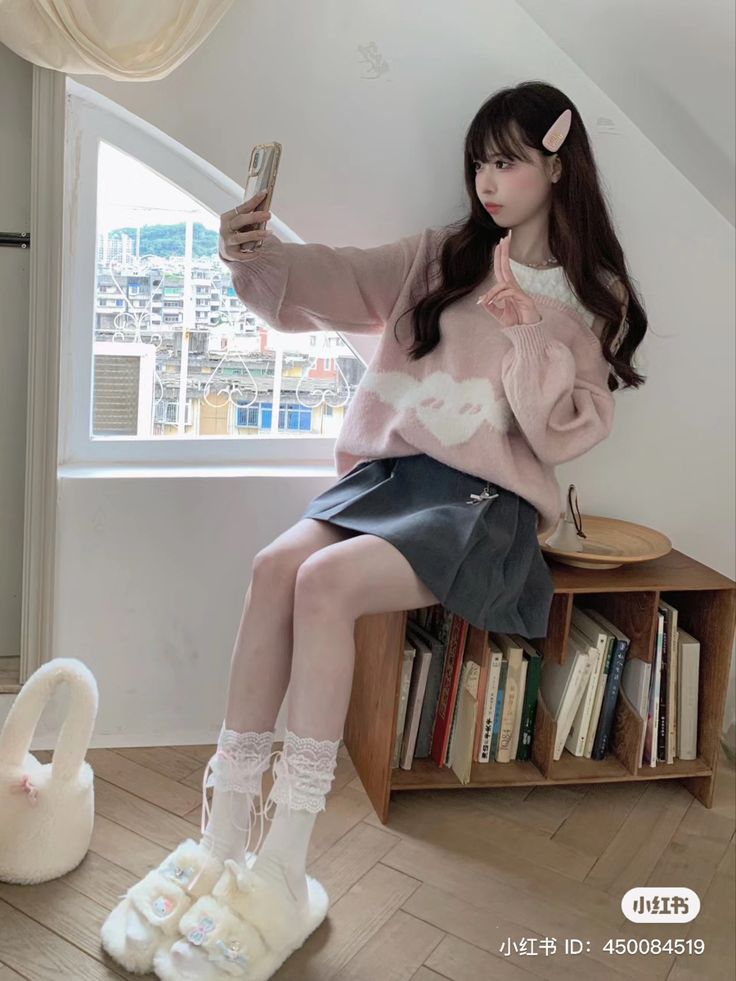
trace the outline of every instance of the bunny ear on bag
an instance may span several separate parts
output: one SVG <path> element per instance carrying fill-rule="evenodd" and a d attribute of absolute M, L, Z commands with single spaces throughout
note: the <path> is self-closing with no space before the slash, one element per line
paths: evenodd
<path fill-rule="evenodd" d="M 89 848 L 94 822 L 94 774 L 85 757 L 96 718 L 98 703 L 98 688 L 93 674 L 83 662 L 73 658 L 57 658 L 45 663 L 25 682 L 0 730 L 0 881 L 28 884 L 47 881 L 65 874 L 81 862 Z M 43 709 L 58 686 L 68 684 L 69 700 L 51 763 L 42 764 L 28 751 Z"/>
<path fill-rule="evenodd" d="M 572 118 L 571 110 L 568 108 L 562 112 L 552 125 L 545 135 L 542 140 L 542 145 L 547 149 L 553 152 L 558 151 L 568 134 L 571 126 Z"/>
<path fill-rule="evenodd" d="M 88 747 L 97 713 L 99 696 L 95 677 L 83 662 L 74 658 L 56 658 L 41 665 L 25 683 L 10 709 L 4 725 L 0 729 L 0 762 L 20 765 L 27 754 L 40 717 L 48 701 L 58 686 L 66 682 L 70 689 L 69 709 L 63 722 L 54 755 L 55 772 L 63 776 L 75 773 L 83 761 Z"/>

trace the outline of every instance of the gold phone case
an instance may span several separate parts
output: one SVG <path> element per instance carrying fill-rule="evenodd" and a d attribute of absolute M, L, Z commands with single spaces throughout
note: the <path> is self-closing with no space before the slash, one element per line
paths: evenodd
<path fill-rule="evenodd" d="M 276 142 L 255 145 L 252 149 L 245 189 L 244 200 L 248 200 L 265 189 L 267 194 L 263 201 L 258 204 L 258 210 L 266 210 L 270 209 L 282 148 L 281 144 Z M 253 251 L 262 246 L 263 239 L 241 244 L 241 251 Z M 261 221 L 250 226 L 251 229 L 262 229 L 266 227 L 267 221 Z"/>

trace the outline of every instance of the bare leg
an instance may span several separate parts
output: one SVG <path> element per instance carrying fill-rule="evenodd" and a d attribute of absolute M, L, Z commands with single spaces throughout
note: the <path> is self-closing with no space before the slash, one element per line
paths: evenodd
<path fill-rule="evenodd" d="M 265 731 L 273 728 L 289 681 L 292 657 L 293 639 L 294 591 L 297 573 L 302 563 L 316 552 L 357 535 L 354 531 L 306 517 L 299 521 L 257 554 L 254 560 L 252 578 L 246 594 L 243 612 L 232 655 L 225 721 L 227 728 L 239 731 Z"/>
<path fill-rule="evenodd" d="M 310 735 L 314 738 L 334 740 L 341 738 L 351 693 L 355 653 L 354 634 L 356 619 L 361 615 L 420 608 L 440 602 L 419 578 L 408 561 L 398 549 L 380 537 L 364 534 L 359 537 L 333 545 L 313 555 L 299 567 L 295 589 L 294 617 L 295 629 L 291 686 L 287 725 L 293 731 Z"/>
<path fill-rule="evenodd" d="M 256 555 L 231 662 L 225 721 L 213 767 L 215 778 L 211 817 L 202 840 L 223 859 L 231 857 L 242 860 L 244 830 L 252 828 L 251 809 L 261 783 L 261 770 L 270 763 L 270 738 L 289 680 L 292 659 L 294 588 L 297 572 L 304 561 L 320 550 L 356 536 L 358 532 L 306 517 L 295 524 Z M 171 961 L 183 977 L 195 977 L 203 981 L 224 976 L 210 964 L 199 947 L 180 939 L 170 950 Z M 247 767 L 241 762 L 247 757 Z"/>
<path fill-rule="evenodd" d="M 316 551 L 358 533 L 312 519 L 302 519 L 257 554 L 232 657 L 225 722 L 218 740 L 218 750 L 212 761 L 211 784 L 214 788 L 211 814 L 203 833 L 203 843 L 209 852 L 222 859 L 241 857 L 246 832 L 252 827 L 252 807 L 260 792 L 262 773 L 269 768 L 274 724 L 289 681 L 292 653 L 294 581 L 300 564 Z"/>
<path fill-rule="evenodd" d="M 293 552 L 281 562 L 273 561 L 287 581 L 285 585 L 274 570 L 269 576 L 259 576 L 260 566 L 254 577 L 253 598 L 260 620 L 272 618 L 274 605 L 281 611 L 285 590 L 294 590 L 294 638 L 288 719 L 282 759 L 273 765 L 277 774 L 269 799 L 279 803 L 267 837 L 255 861 L 254 872 L 284 894 L 284 917 L 291 917 L 307 900 L 306 856 L 317 810 L 324 808 L 324 797 L 333 778 L 337 744 L 341 736 L 349 702 L 355 654 L 354 628 L 357 617 L 372 612 L 418 608 L 438 601 L 421 582 L 404 556 L 386 541 L 375 536 L 360 534 L 319 549 L 301 561 L 297 572 L 293 574 Z M 202 949 L 186 940 L 176 941 L 169 955 L 183 976 L 209 981 L 222 976 L 208 961 Z M 259 651 L 248 631 L 246 648 L 251 673 L 234 671 L 231 691 L 242 686 L 248 697 L 261 697 L 261 685 L 254 682 L 261 670 Z M 277 696 L 275 683 L 271 716 L 235 715 L 250 724 L 254 717 L 272 725 L 283 693 Z M 268 585 L 280 599 L 272 605 L 269 601 Z M 285 647 L 284 622 L 277 627 Z M 261 657 L 268 655 L 266 646 L 260 648 Z M 289 806 L 293 795 L 297 806 Z"/>
<path fill-rule="evenodd" d="M 277 777 L 270 798 L 279 805 L 255 866 L 272 879 L 284 881 L 298 903 L 306 899 L 307 887 L 305 871 L 308 846 L 317 810 L 324 808 L 324 798 L 334 775 L 335 759 L 350 701 L 355 659 L 354 631 L 356 618 L 367 614 L 419 608 L 440 602 L 415 573 L 409 561 L 392 544 L 376 536 L 365 534 L 320 550 L 301 564 L 295 583 L 294 623 L 295 630 L 289 704 L 284 751 L 286 762 L 283 781 Z"/>

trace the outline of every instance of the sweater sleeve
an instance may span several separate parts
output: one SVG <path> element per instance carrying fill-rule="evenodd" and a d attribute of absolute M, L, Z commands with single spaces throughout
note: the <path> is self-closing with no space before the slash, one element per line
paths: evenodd
<path fill-rule="evenodd" d="M 272 234 L 268 234 L 254 257 L 241 261 L 219 257 L 230 269 L 235 291 L 245 304 L 274 329 L 289 332 L 305 332 L 319 330 L 365 333 L 379 333 L 384 329 L 420 250 L 426 247 L 430 229 L 401 238 L 396 242 L 366 249 L 349 246 L 331 247 L 322 244 L 283 242 Z"/>
<path fill-rule="evenodd" d="M 545 319 L 542 313 L 542 321 L 532 325 L 518 325 L 501 328 L 512 343 L 512 347 L 504 356 L 501 367 L 502 381 L 506 396 L 521 430 L 539 459 L 544 463 L 554 466 L 578 457 L 606 438 L 611 432 L 614 414 L 613 396 L 607 385 L 609 366 L 593 333 L 577 344 L 575 354 L 569 346 L 545 332 Z"/>

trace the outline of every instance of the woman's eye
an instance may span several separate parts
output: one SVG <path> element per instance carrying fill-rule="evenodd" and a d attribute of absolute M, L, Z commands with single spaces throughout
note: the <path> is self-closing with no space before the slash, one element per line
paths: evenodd
<path fill-rule="evenodd" d="M 507 165 L 505 166 L 511 166 L 509 162 L 501 160 L 497 160 L 495 163 L 497 164 L 502 163 Z M 478 161 L 474 161 L 473 164 L 476 169 L 482 164 Z"/>

